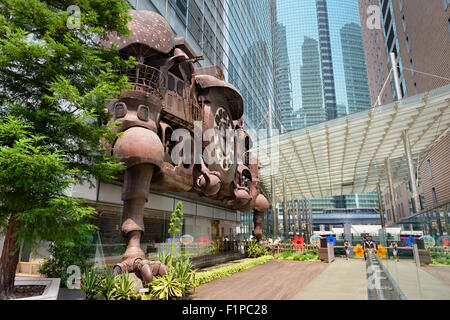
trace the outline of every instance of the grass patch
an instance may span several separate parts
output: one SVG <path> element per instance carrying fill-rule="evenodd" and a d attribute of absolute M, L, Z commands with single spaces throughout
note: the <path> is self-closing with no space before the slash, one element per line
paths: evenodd
<path fill-rule="evenodd" d="M 259 257 L 232 265 L 226 266 L 195 274 L 195 285 L 197 286 L 202 284 L 207 283 L 213 280 L 229 276 L 235 273 L 252 268 L 253 267 L 267 262 L 273 259 L 273 256 L 269 255 Z"/>

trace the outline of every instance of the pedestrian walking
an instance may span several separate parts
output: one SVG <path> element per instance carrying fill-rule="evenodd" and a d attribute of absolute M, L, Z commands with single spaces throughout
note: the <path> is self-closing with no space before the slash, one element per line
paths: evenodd
<path fill-rule="evenodd" d="M 344 247 L 346 255 L 346 259 L 348 260 L 349 258 L 350 250 L 350 246 L 348 241 L 346 239 L 344 242 Z"/>
<path fill-rule="evenodd" d="M 367 246 L 369 246 L 367 236 L 364 236 L 363 239 L 363 245 L 364 259 L 367 260 L 367 252 L 369 247 Z"/>
<path fill-rule="evenodd" d="M 397 242 L 393 241 L 394 242 L 391 242 L 390 246 L 393 250 L 394 259 L 398 262 L 399 261 L 398 254 L 398 246 Z"/>

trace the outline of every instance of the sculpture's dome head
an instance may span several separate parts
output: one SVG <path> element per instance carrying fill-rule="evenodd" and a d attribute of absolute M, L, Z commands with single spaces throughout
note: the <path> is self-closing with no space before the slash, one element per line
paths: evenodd
<path fill-rule="evenodd" d="M 214 88 L 221 89 L 223 94 L 227 100 L 229 104 L 230 108 L 230 112 L 233 120 L 236 120 L 242 117 L 244 112 L 243 105 L 243 101 L 242 97 L 239 92 L 234 86 L 229 83 L 210 75 L 198 74 L 195 76 L 195 80 L 202 90 L 210 88 Z"/>
<path fill-rule="evenodd" d="M 128 23 L 128 27 L 131 31 L 131 35 L 127 36 L 117 36 L 117 34 L 112 34 L 107 41 L 107 45 L 111 46 L 115 43 L 119 51 L 135 56 L 143 55 L 144 57 L 150 55 L 155 52 L 166 54 L 170 52 L 174 47 L 174 34 L 168 22 L 160 15 L 152 11 L 138 10 L 130 10 L 129 12 L 133 19 Z"/>

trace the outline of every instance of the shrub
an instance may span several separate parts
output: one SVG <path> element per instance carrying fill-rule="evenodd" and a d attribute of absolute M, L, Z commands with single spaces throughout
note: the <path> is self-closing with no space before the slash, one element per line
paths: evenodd
<path fill-rule="evenodd" d="M 294 251 L 282 251 L 284 252 L 279 253 L 277 257 L 279 259 L 286 259 L 294 254 Z"/>
<path fill-rule="evenodd" d="M 183 293 L 183 284 L 178 280 L 180 279 L 175 278 L 174 273 L 169 273 L 162 276 L 157 277 L 152 281 L 151 286 L 151 294 L 161 299 L 167 300 L 170 298 L 182 297 Z"/>
<path fill-rule="evenodd" d="M 185 259 L 177 259 L 173 272 L 174 272 L 174 278 L 178 279 L 182 286 L 182 294 L 183 296 L 191 289 L 195 288 L 195 270 L 189 258 Z"/>
<path fill-rule="evenodd" d="M 149 284 L 149 288 L 153 290 L 153 294 L 159 296 L 166 289 L 163 289 L 164 286 L 169 287 L 172 283 L 173 279 L 173 287 L 178 288 L 178 282 L 181 287 L 181 296 L 185 296 L 187 292 L 195 287 L 195 270 L 193 265 L 190 259 L 183 256 L 181 256 L 174 259 L 174 266 L 172 270 L 173 275 L 174 276 L 166 279 L 159 279 L 156 283 L 156 287 L 162 287 L 158 289 L 154 289 L 155 285 L 155 281 Z M 164 264 L 170 260 L 170 254 L 160 253 L 157 259 Z M 177 289 L 173 291 L 168 290 L 169 295 L 168 298 L 174 298 L 179 297 L 170 294 L 174 292 L 178 294 Z"/>
<path fill-rule="evenodd" d="M 116 284 L 116 280 L 117 276 L 112 272 L 110 271 L 106 271 L 108 272 L 103 273 L 103 278 L 100 283 L 100 290 L 104 297 L 108 300 L 112 300 L 114 297 L 114 289 Z"/>
<path fill-rule="evenodd" d="M 210 282 L 210 281 L 231 275 L 237 272 L 245 270 L 253 267 L 257 265 L 265 263 L 273 259 L 273 256 L 269 255 L 266 255 L 261 257 L 239 263 L 232 265 L 214 269 L 196 274 L 195 279 L 195 286 Z"/>
<path fill-rule="evenodd" d="M 132 276 L 126 272 L 119 275 L 115 276 L 115 280 L 114 287 L 110 294 L 113 300 L 133 300 L 137 299 L 139 295 L 134 290 L 135 284 Z"/>
<path fill-rule="evenodd" d="M 270 254 L 269 250 L 265 247 L 261 246 L 255 241 L 252 241 L 248 243 L 246 251 L 248 257 L 253 258 L 255 258 Z"/>
<path fill-rule="evenodd" d="M 161 250 L 158 254 L 158 260 L 163 264 L 167 266 L 170 260 L 170 253 L 166 253 L 162 251 Z"/>
<path fill-rule="evenodd" d="M 91 269 L 85 269 L 82 275 L 81 282 L 81 290 L 85 292 L 87 301 L 88 300 L 92 300 L 96 294 L 100 293 L 101 291 L 101 284 L 100 286 L 101 279 L 99 275 L 97 274 L 95 270 Z"/>
<path fill-rule="evenodd" d="M 88 266 L 86 262 L 89 257 L 92 247 L 88 239 L 76 243 L 59 241 L 54 242 L 49 245 L 49 249 L 50 257 L 45 259 L 39 270 L 39 272 L 49 278 L 60 278 L 62 287 L 67 287 L 67 279 L 71 275 L 67 273 L 67 268 L 71 265 L 76 265 L 82 270 L 87 268 Z"/>
<path fill-rule="evenodd" d="M 298 251 L 285 251 L 278 254 L 277 258 L 283 260 L 305 261 L 316 261 L 318 260 L 318 256 L 317 249 L 308 249 L 310 250 Z"/>
<path fill-rule="evenodd" d="M 217 242 L 211 242 L 209 246 L 209 253 L 215 255 L 213 254 L 218 254 L 219 252 L 219 246 Z"/>

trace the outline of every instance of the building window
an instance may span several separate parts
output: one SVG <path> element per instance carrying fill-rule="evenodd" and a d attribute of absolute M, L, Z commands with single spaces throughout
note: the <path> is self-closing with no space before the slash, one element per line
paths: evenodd
<path fill-rule="evenodd" d="M 403 98 L 407 97 L 406 83 L 404 78 L 403 77 L 401 84 L 401 93 Z"/>
<path fill-rule="evenodd" d="M 408 54 L 409 53 L 410 53 L 411 50 L 409 41 L 409 37 L 406 37 L 405 41 Z"/>
<path fill-rule="evenodd" d="M 406 20 L 404 14 L 402 17 L 402 22 L 404 31 L 406 31 Z"/>
<path fill-rule="evenodd" d="M 414 83 L 414 89 L 415 95 L 418 95 L 419 92 L 418 91 L 417 83 Z"/>
<path fill-rule="evenodd" d="M 433 186 L 432 191 L 433 201 L 436 206 L 438 203 L 438 201 L 435 188 Z"/>
<path fill-rule="evenodd" d="M 410 68 L 412 70 L 410 70 L 413 77 L 415 74 L 414 67 L 414 63 L 412 59 L 410 59 Z"/>
<path fill-rule="evenodd" d="M 432 169 L 430 159 L 427 160 L 427 164 L 428 174 L 430 179 L 433 179 Z"/>
<path fill-rule="evenodd" d="M 448 20 L 448 31 L 450 34 L 450 17 Z"/>
<path fill-rule="evenodd" d="M 399 1 L 399 7 L 401 12 L 403 9 L 403 0 L 399 0 L 398 3 Z"/>

